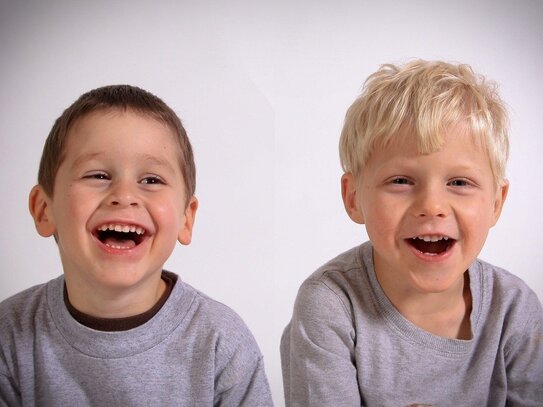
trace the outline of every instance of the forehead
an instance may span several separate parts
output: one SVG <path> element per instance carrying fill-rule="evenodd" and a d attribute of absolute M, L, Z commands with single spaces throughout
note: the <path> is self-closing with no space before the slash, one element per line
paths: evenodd
<path fill-rule="evenodd" d="M 463 122 L 459 122 L 440 129 L 428 129 L 417 131 L 410 127 L 404 127 L 391 137 L 385 138 L 383 143 L 376 139 L 375 146 L 375 150 L 403 152 L 412 154 L 423 155 L 430 154 L 449 149 L 452 145 L 460 151 L 464 150 L 467 152 L 475 150 L 487 154 L 485 147 L 485 143 L 481 135 L 475 134 L 467 124 Z"/>
<path fill-rule="evenodd" d="M 68 158 L 70 154 L 76 152 L 80 153 L 85 152 L 129 153 L 139 150 L 145 151 L 149 155 L 155 153 L 163 154 L 168 151 L 175 155 L 178 160 L 180 149 L 175 132 L 171 127 L 149 115 L 131 110 L 110 109 L 93 111 L 79 118 L 70 126 L 67 136 L 64 154 L 64 158 Z"/>
<path fill-rule="evenodd" d="M 422 140 L 412 131 L 404 130 L 400 132 L 387 143 L 375 146 L 367 162 L 367 167 L 380 167 L 386 163 L 410 162 L 414 165 L 429 162 L 440 162 L 457 165 L 470 163 L 485 170 L 491 168 L 490 158 L 482 140 L 472 134 L 465 125 L 453 125 L 441 134 L 430 140 Z"/>

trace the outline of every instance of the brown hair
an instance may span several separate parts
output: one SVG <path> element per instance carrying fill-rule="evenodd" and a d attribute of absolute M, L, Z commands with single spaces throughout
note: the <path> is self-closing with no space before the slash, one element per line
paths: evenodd
<path fill-rule="evenodd" d="M 347 111 L 339 146 L 341 163 L 344 170 L 359 178 L 373 150 L 379 146 L 384 146 L 393 141 L 405 128 L 414 134 L 418 144 L 418 148 L 421 153 L 430 153 L 438 150 L 444 142 L 443 135 L 450 126 L 460 123 L 466 124 L 472 136 L 486 149 L 496 183 L 500 184 L 505 179 L 505 167 L 509 151 L 508 132 L 508 119 L 505 106 L 498 93 L 496 84 L 475 73 L 469 65 L 434 61 L 415 60 L 402 66 L 384 65 L 366 80 L 361 94 Z"/>
<path fill-rule="evenodd" d="M 149 116 L 169 126 L 175 133 L 177 142 L 180 148 L 180 165 L 184 179 L 187 197 L 187 202 L 195 193 L 195 166 L 192 148 L 186 132 L 179 118 L 173 110 L 169 107 L 158 97 L 138 87 L 127 85 L 109 85 L 92 90 L 82 95 L 69 107 L 63 113 L 55 122 L 49 134 L 45 143 L 39 167 L 38 181 L 48 196 L 53 197 L 55 179 L 59 168 L 65 157 L 65 150 L 70 128 L 77 120 L 94 111 L 105 109 L 119 109 L 124 111 L 129 110 Z"/>

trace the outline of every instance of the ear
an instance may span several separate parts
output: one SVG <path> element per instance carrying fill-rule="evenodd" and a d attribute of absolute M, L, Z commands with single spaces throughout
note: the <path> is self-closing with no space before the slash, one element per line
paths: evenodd
<path fill-rule="evenodd" d="M 494 205 L 494 209 L 492 217 L 491 226 L 494 226 L 497 222 L 500 216 L 505 201 L 508 194 L 509 184 L 508 180 L 504 180 L 501 185 L 497 188 L 495 200 Z"/>
<path fill-rule="evenodd" d="M 52 236 L 57 231 L 52 213 L 52 201 L 44 191 L 41 185 L 35 185 L 32 189 L 29 195 L 29 210 L 32 217 L 33 217 L 36 229 L 41 236 L 46 237 Z"/>
<path fill-rule="evenodd" d="M 190 244 L 192 236 L 192 231 L 198 206 L 198 201 L 196 197 L 192 196 L 188 203 L 184 213 L 184 219 L 178 234 L 178 240 L 181 244 L 186 245 Z"/>
<path fill-rule="evenodd" d="M 345 173 L 341 179 L 341 191 L 345 209 L 350 218 L 356 223 L 360 224 L 364 224 L 365 222 L 363 214 L 359 207 L 359 203 L 357 197 L 357 181 L 352 173 Z"/>

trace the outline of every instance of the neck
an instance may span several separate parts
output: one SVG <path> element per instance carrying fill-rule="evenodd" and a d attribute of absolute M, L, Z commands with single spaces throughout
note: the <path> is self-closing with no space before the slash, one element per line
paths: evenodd
<path fill-rule="evenodd" d="M 444 292 L 430 293 L 418 291 L 399 286 L 398 279 L 388 279 L 376 271 L 377 278 L 383 290 L 396 309 L 408 320 L 418 327 L 428 332 L 442 337 L 454 339 L 471 339 L 472 335 L 471 330 L 470 318 L 472 302 L 471 293 L 469 285 L 469 273 L 465 272 L 459 280 L 451 289 Z"/>
<path fill-rule="evenodd" d="M 160 272 L 134 287 L 105 287 L 75 278 L 69 274 L 65 274 L 65 280 L 68 298 L 72 306 L 79 311 L 93 317 L 104 318 L 125 318 L 144 313 L 153 307 L 161 297 L 166 289 L 166 284 L 161 278 Z"/>

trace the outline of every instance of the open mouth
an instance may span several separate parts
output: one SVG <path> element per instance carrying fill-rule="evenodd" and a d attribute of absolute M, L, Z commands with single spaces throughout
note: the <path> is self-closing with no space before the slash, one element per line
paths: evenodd
<path fill-rule="evenodd" d="M 112 248 L 122 250 L 128 250 L 134 248 L 142 242 L 146 233 L 145 229 L 139 226 L 132 225 L 110 224 L 106 224 L 97 228 L 95 235 L 103 244 Z"/>
<path fill-rule="evenodd" d="M 405 239 L 409 244 L 417 250 L 426 255 L 436 256 L 444 253 L 448 251 L 454 244 L 457 240 L 445 236 L 435 235 L 430 236 L 418 236 L 413 238 Z"/>

